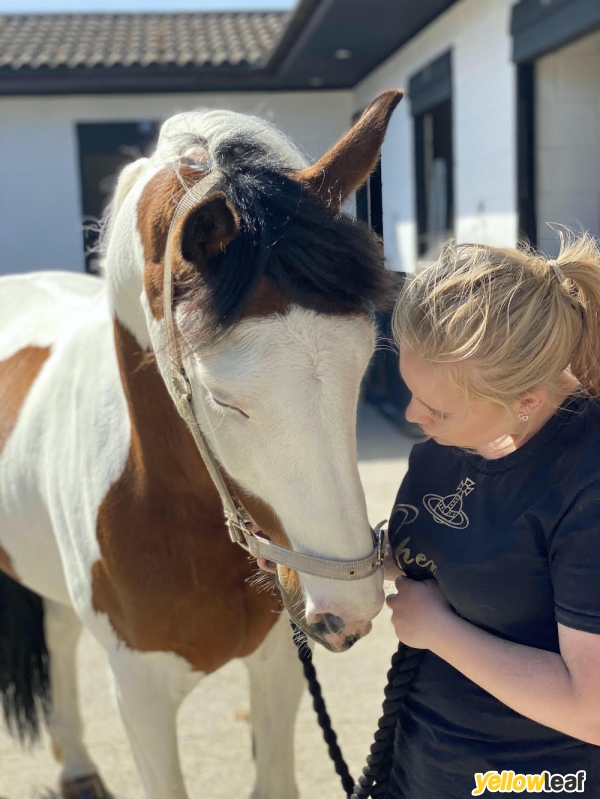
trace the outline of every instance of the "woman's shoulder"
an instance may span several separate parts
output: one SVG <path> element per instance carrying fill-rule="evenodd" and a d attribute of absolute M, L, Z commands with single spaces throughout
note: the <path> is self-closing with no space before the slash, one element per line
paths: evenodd
<path fill-rule="evenodd" d="M 573 396 L 558 410 L 557 417 L 560 423 L 558 430 L 558 439 L 563 446 L 567 445 L 570 451 L 589 451 L 591 455 L 596 455 L 600 466 L 600 402 L 587 395 Z"/>
<path fill-rule="evenodd" d="M 579 487 L 600 482 L 600 404 L 589 396 L 574 397 L 557 412 L 562 423 L 546 452 L 543 451 L 539 454 L 548 456 L 552 459 L 557 480 L 563 478 L 574 487 Z"/>

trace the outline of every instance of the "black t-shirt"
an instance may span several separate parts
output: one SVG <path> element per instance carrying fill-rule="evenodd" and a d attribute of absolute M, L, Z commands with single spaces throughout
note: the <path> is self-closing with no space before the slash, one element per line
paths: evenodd
<path fill-rule="evenodd" d="M 571 628 L 600 634 L 600 405 L 583 397 L 572 399 L 531 439 L 515 452 L 494 461 L 431 440 L 413 447 L 407 473 L 399 491 L 390 522 L 390 539 L 396 562 L 410 576 L 435 578 L 448 601 L 460 616 L 488 632 L 514 642 L 559 653 L 557 622 Z M 389 799 L 467 799 L 475 788 L 475 773 L 512 771 L 516 774 L 570 774 L 586 770 L 585 792 L 576 796 L 600 797 L 600 747 L 589 745 L 539 724 L 511 710 L 428 650 L 424 654 L 400 717 Z"/>

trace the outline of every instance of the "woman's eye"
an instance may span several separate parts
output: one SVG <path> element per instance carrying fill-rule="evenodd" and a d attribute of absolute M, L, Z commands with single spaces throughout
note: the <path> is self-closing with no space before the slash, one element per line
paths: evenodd
<path fill-rule="evenodd" d="M 214 397 L 211 397 L 212 401 L 217 405 L 224 408 L 235 411 L 242 415 L 245 418 L 249 418 L 248 414 L 247 414 L 239 408 L 235 406 L 225 403 L 219 400 Z"/>
<path fill-rule="evenodd" d="M 446 419 L 446 415 L 438 411 L 432 410 L 431 409 L 431 414 L 433 418 L 439 421 Z"/>

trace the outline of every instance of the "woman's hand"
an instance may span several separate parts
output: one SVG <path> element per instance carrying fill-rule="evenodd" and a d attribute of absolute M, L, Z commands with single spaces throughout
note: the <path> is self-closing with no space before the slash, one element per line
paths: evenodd
<path fill-rule="evenodd" d="M 406 645 L 421 649 L 431 649 L 433 643 L 441 632 L 446 623 L 454 614 L 435 580 L 416 581 L 400 575 L 395 581 L 397 594 L 390 594 L 385 601 L 392 610 L 392 622 L 398 639 Z"/>

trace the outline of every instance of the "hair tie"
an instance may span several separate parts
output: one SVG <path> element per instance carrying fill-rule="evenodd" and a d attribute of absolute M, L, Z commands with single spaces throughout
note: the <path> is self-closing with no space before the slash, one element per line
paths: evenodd
<path fill-rule="evenodd" d="M 553 268 L 555 275 L 559 282 L 561 286 L 564 285 L 567 279 L 563 271 L 556 261 L 557 260 L 548 260 L 547 263 Z"/>

